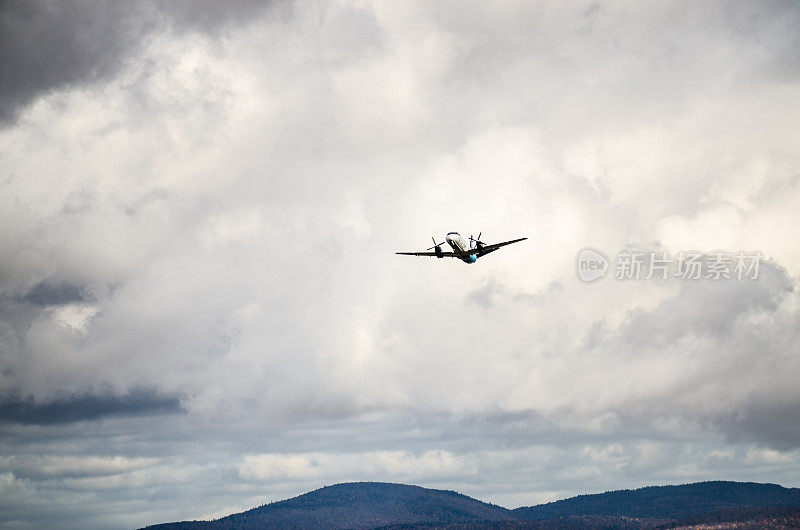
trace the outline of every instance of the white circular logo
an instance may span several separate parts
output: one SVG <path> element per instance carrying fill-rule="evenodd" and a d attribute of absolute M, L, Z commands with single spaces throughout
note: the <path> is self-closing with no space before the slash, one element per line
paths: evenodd
<path fill-rule="evenodd" d="M 596 250 L 591 248 L 584 248 L 579 252 L 576 264 L 578 278 L 585 282 L 591 282 L 604 277 L 608 269 L 609 264 L 607 259 L 603 254 Z"/>

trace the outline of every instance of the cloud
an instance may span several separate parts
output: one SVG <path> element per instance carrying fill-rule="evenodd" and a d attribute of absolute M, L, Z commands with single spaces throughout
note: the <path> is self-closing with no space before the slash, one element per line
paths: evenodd
<path fill-rule="evenodd" d="M 37 4 L 18 1 L 5 2 L 0 10 L 0 32 L 3 36 L 0 52 L 0 82 L 4 87 L 0 102 L 0 122 L 9 122 L 15 119 L 23 108 L 37 98 L 50 92 L 105 82 L 130 66 L 153 32 L 166 27 L 180 32 L 193 29 L 213 33 L 230 23 L 241 24 L 251 17 L 260 15 L 266 7 L 265 3 L 242 0 L 221 4 L 213 2 L 168 2 L 152 1 L 136 4 L 109 3 L 101 5 L 80 0 Z"/>
<path fill-rule="evenodd" d="M 606 371 L 607 383 L 628 390 L 615 394 L 624 401 L 617 413 L 623 416 L 633 414 L 637 422 L 653 416 L 676 417 L 697 425 L 713 425 L 732 438 L 745 439 L 783 449 L 800 447 L 800 440 L 790 418 L 800 412 L 800 404 L 792 399 L 794 383 L 789 375 L 794 369 L 796 350 L 796 323 L 800 317 L 796 284 L 782 268 L 768 262 L 762 268 L 763 277 L 755 281 L 702 282 L 683 284 L 675 295 L 666 299 L 652 310 L 637 310 L 630 312 L 624 323 L 615 330 L 602 333 L 588 344 L 587 354 L 614 356 L 620 369 Z"/>
<path fill-rule="evenodd" d="M 267 454 L 245 455 L 239 467 L 239 475 L 245 479 L 273 482 L 281 480 L 333 480 L 339 482 L 353 480 L 355 476 L 364 479 L 384 479 L 391 476 L 393 480 L 427 480 L 434 478 L 450 477 L 455 474 L 470 473 L 469 465 L 458 456 L 446 451 L 429 451 L 416 455 L 403 451 L 377 451 L 368 453 L 346 454 L 308 453 L 294 454 Z"/>
<path fill-rule="evenodd" d="M 145 34 L 145 27 L 130 8 L 120 4 L 94 5 L 84 2 L 75 2 L 51 4 L 30 4 L 22 2 L 8 2 L 3 5 L 0 21 L 4 38 L 0 60 L 0 79 L 6 88 L 0 101 L 0 119 L 7 121 L 15 117 L 21 108 L 42 93 L 76 83 L 89 83 L 109 77 L 124 67 L 127 52 Z"/>
<path fill-rule="evenodd" d="M 112 457 L 86 456 L 87 457 L 73 456 L 50 455 L 25 458 L 11 457 L 4 460 L 3 467 L 7 469 L 13 469 L 15 477 L 36 479 L 118 475 L 153 466 L 158 463 L 156 459 L 148 458 L 126 458 L 118 456 Z"/>
<path fill-rule="evenodd" d="M 23 300 L 42 306 L 58 305 L 67 304 L 71 302 L 83 302 L 85 296 L 80 286 L 66 284 L 56 285 L 52 285 L 44 282 L 37 285 L 31 289 L 23 296 Z"/>
<path fill-rule="evenodd" d="M 795 416 L 799 257 L 789 227 L 797 226 L 798 154 L 795 3 L 709 3 L 686 10 L 667 2 L 644 6 L 616 3 L 483 5 L 312 3 L 270 5 L 151 3 L 133 5 L 5 4 L 3 15 L 3 128 L 0 133 L 0 351 L 2 487 L 9 493 L 0 520 L 96 527 L 136 526 L 250 507 L 345 478 L 420 481 L 517 506 L 602 489 L 720 478 L 795 483 L 800 476 Z M 761 250 L 763 275 L 756 281 L 619 281 L 609 277 L 587 285 L 575 277 L 575 254 L 587 245 L 612 257 L 623 248 L 658 248 L 668 251 Z M 530 239 L 468 265 L 395 256 L 454 229 L 490 242 L 526 236 Z"/>
<path fill-rule="evenodd" d="M 183 412 L 178 397 L 161 397 L 152 392 L 140 390 L 122 396 L 110 395 L 90 395 L 72 396 L 38 404 L 31 400 L 17 401 L 7 399 L 0 403 L 0 422 L 43 425 L 95 420 L 110 416 L 131 416 L 161 414 L 172 414 Z"/>

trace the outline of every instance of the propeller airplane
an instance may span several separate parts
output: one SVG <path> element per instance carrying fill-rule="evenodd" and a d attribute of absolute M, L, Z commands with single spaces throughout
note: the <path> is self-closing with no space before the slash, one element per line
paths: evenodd
<path fill-rule="evenodd" d="M 424 252 L 397 252 L 398 255 L 427 256 L 440 258 L 449 257 L 455 257 L 466 263 L 474 263 L 477 259 L 502 247 L 511 244 L 528 239 L 525 237 L 499 243 L 489 244 L 480 241 L 481 233 L 474 239 L 471 234 L 468 241 L 456 232 L 449 232 L 445 238 L 445 242 L 438 243 L 432 238 L 434 246 L 429 248 Z M 452 249 L 452 252 L 442 250 L 442 246 L 446 242 Z"/>

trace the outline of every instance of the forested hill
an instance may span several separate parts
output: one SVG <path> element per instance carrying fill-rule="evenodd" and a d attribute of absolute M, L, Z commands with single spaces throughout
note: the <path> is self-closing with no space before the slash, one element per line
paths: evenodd
<path fill-rule="evenodd" d="M 286 500 L 268 504 L 212 522 L 188 522 L 159 525 L 155 529 L 198 529 L 313 528 L 373 528 L 395 524 L 494 521 L 513 519 L 512 511 L 479 501 L 456 492 L 423 488 L 418 486 L 384 483 L 358 482 L 329 486 Z"/>
<path fill-rule="evenodd" d="M 163 524 L 148 528 L 175 530 L 334 529 L 400 528 L 421 530 L 430 528 L 469 529 L 650 528 L 669 528 L 685 525 L 715 524 L 720 528 L 771 528 L 800 527 L 800 489 L 767 484 L 716 481 L 674 486 L 658 486 L 580 496 L 551 503 L 511 510 L 477 500 L 455 492 L 408 485 L 364 482 L 328 486 L 290 499 L 272 503 L 213 521 L 189 521 Z"/>
<path fill-rule="evenodd" d="M 713 481 L 675 486 L 654 486 L 631 490 L 619 490 L 600 494 L 586 495 L 535 506 L 519 508 L 513 511 L 520 520 L 539 520 L 578 515 L 583 516 L 597 515 L 621 517 L 665 519 L 673 520 L 726 509 L 751 507 L 800 506 L 800 488 L 785 488 L 779 485 L 722 481 Z"/>

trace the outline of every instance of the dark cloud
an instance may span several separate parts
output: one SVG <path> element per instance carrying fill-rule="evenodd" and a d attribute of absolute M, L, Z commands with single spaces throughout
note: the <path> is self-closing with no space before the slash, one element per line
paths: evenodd
<path fill-rule="evenodd" d="M 92 82 L 110 76 L 124 66 L 127 52 L 139 45 L 148 28 L 144 20 L 138 16 L 142 5 L 117 2 L 89 2 L 76 0 L 63 2 L 39 2 L 7 1 L 0 4 L 0 83 L 4 87 L 0 99 L 0 120 L 7 121 L 14 118 L 20 109 L 41 94 L 71 84 Z"/>
<path fill-rule="evenodd" d="M 266 1 L 262 0 L 232 0 L 224 2 L 219 2 L 212 0 L 185 0 L 174 2 L 166 0 L 161 0 L 154 2 L 158 9 L 167 15 L 173 24 L 179 28 L 195 28 L 211 33 L 219 31 L 231 24 L 241 24 L 261 15 L 269 8 L 285 13 L 284 8 L 290 7 L 290 2 L 283 0 Z"/>
<path fill-rule="evenodd" d="M 177 397 L 162 396 L 153 391 L 137 390 L 122 396 L 90 394 L 61 398 L 48 403 L 35 403 L 32 399 L 22 400 L 6 400 L 0 404 L 0 423 L 12 423 L 42 425 L 64 424 L 110 417 L 139 416 L 182 413 L 183 410 Z"/>
<path fill-rule="evenodd" d="M 231 23 L 241 23 L 258 15 L 270 4 L 248 0 L 237 0 L 232 2 L 192 1 L 108 2 L 93 2 L 85 0 L 70 0 L 55 2 L 27 2 L 22 0 L 0 2 L 0 87 L 0 122 L 12 121 L 20 110 L 39 96 L 72 85 L 86 85 L 107 79 L 126 67 L 152 32 L 165 29 L 214 32 Z"/>
<path fill-rule="evenodd" d="M 730 413 L 713 418 L 713 425 L 723 431 L 731 442 L 741 443 L 754 442 L 767 445 L 782 451 L 790 451 L 800 447 L 800 404 L 797 399 L 792 399 L 790 392 L 778 394 L 771 392 L 769 388 L 763 388 L 750 395 L 748 401 L 739 409 Z"/>
<path fill-rule="evenodd" d="M 38 284 L 21 297 L 20 301 L 26 301 L 39 306 L 43 306 L 58 305 L 84 301 L 86 294 L 85 289 L 80 286 L 68 284 L 61 284 L 55 285 L 45 282 Z"/>

